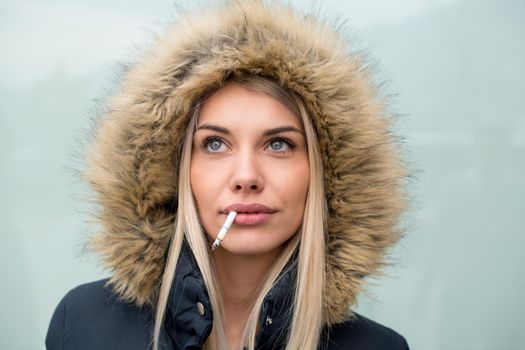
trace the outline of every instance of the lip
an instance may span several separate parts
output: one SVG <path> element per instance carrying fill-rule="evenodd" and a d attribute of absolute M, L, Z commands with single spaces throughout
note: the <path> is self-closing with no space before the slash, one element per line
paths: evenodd
<path fill-rule="evenodd" d="M 271 214 L 277 211 L 276 210 L 259 203 L 254 203 L 246 204 L 238 203 L 234 203 L 224 208 L 222 212 L 225 214 L 229 214 L 232 210 L 240 214 L 251 214 L 262 213 Z"/>
<path fill-rule="evenodd" d="M 238 212 L 233 223 L 239 225 L 245 225 L 247 226 L 260 224 L 267 221 L 271 218 L 272 214 L 276 212 L 276 210 L 259 203 L 244 204 L 240 203 L 235 203 L 227 207 L 222 211 L 224 214 L 228 214 L 232 211 Z"/>
<path fill-rule="evenodd" d="M 241 214 L 237 214 L 235 218 L 233 223 L 238 225 L 247 226 L 257 225 L 263 223 L 267 221 L 271 218 L 272 214 L 268 213 L 239 213 Z"/>

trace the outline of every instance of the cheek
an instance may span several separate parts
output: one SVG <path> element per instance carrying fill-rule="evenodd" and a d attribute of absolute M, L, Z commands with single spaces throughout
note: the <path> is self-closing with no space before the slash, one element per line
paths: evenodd
<path fill-rule="evenodd" d="M 286 168 L 279 172 L 275 173 L 274 182 L 279 183 L 278 190 L 283 198 L 291 208 L 297 208 L 302 217 L 304 207 L 308 190 L 309 182 L 309 167 L 307 161 L 294 163 L 294 165 Z"/>
<path fill-rule="evenodd" d="M 190 165 L 190 184 L 200 222 L 205 232 L 217 232 L 223 222 L 217 222 L 218 214 L 220 208 L 218 205 L 218 200 L 222 195 L 227 184 L 227 177 L 225 169 L 217 164 L 211 164 L 204 159 L 196 158 Z"/>
<path fill-rule="evenodd" d="M 208 203 L 207 198 L 211 196 L 215 186 L 212 180 L 216 179 L 210 172 L 206 171 L 203 162 L 197 161 L 193 161 L 190 167 L 190 183 L 193 195 L 194 195 L 198 208 L 202 208 L 202 204 Z"/>

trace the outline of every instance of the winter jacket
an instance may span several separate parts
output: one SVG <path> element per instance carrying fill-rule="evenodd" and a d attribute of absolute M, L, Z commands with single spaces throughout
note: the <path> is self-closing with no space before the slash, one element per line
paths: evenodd
<path fill-rule="evenodd" d="M 321 152 L 328 212 L 323 310 L 324 334 L 330 339 L 328 349 L 407 349 L 405 339 L 393 331 L 351 311 L 366 278 L 380 276 L 387 261 L 387 252 L 404 233 L 397 223 L 407 204 L 405 181 L 409 175 L 400 157 L 399 141 L 391 131 L 392 117 L 371 78 L 365 56 L 354 49 L 345 36 L 335 32 L 329 23 L 271 1 L 232 1 L 182 15 L 134 62 L 124 67 L 119 87 L 106 101 L 99 118 L 94 122 L 81 173 L 93 191 L 97 205 L 95 215 L 101 229 L 90 241 L 89 247 L 98 253 L 112 274 L 109 280 L 80 286 L 66 295 L 57 308 L 51 322 L 46 342 L 48 349 L 147 349 L 152 320 L 151 311 L 155 305 L 177 209 L 177 180 L 182 141 L 193 106 L 210 91 L 219 87 L 228 79 L 254 75 L 270 78 L 302 99 L 314 126 Z M 188 250 L 179 259 L 164 326 L 167 349 L 198 349 L 210 332 L 212 312 L 204 284 Z M 258 349 L 279 348 L 279 335 L 289 321 L 287 298 L 295 268 L 289 268 L 268 294 L 261 315 L 261 329 L 258 339 Z"/>
<path fill-rule="evenodd" d="M 47 350 L 64 349 L 86 350 L 90 349 L 139 350 L 149 349 L 153 324 L 153 314 L 150 308 L 137 306 L 118 299 L 111 289 L 104 286 L 109 280 L 105 279 L 77 287 L 68 293 L 58 305 L 52 318 L 46 339 Z M 192 253 L 185 243 L 181 252 L 169 298 L 164 333 L 162 337 L 162 349 L 178 350 L 199 349 L 211 332 L 213 313 L 204 282 Z M 354 312 L 351 319 L 339 324 L 325 327 L 322 334 L 319 349 L 326 350 L 346 349 L 367 350 L 409 350 L 406 339 L 394 331 Z M 295 272 L 293 265 L 289 263 L 276 283 L 266 296 L 259 321 L 262 327 L 257 336 L 257 350 L 285 349 L 284 338 L 289 325 L 292 295 Z"/>

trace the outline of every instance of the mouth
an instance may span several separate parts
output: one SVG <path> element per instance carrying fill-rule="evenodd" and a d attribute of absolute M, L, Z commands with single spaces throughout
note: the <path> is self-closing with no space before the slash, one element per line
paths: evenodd
<path fill-rule="evenodd" d="M 236 203 L 226 207 L 221 211 L 225 214 L 229 214 L 232 210 L 240 214 L 271 214 L 277 211 L 274 209 L 259 203 L 244 204 L 240 203 Z"/>
<path fill-rule="evenodd" d="M 233 223 L 239 225 L 247 226 L 260 224 L 268 221 L 277 210 L 274 209 L 259 203 L 244 204 L 240 203 L 235 203 L 223 209 L 222 213 L 227 215 L 232 211 L 238 212 Z"/>
<path fill-rule="evenodd" d="M 269 213 L 238 213 L 235 218 L 233 222 L 235 224 L 244 226 L 248 226 L 261 224 L 269 220 L 273 214 Z"/>

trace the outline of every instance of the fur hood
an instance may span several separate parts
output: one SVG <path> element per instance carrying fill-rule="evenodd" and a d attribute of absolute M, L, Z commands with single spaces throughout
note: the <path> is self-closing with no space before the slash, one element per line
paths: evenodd
<path fill-rule="evenodd" d="M 386 252 L 403 234 L 398 222 L 407 202 L 404 183 L 408 175 L 400 156 L 399 140 L 391 131 L 392 116 L 386 111 L 385 103 L 371 81 L 370 70 L 361 54 L 352 53 L 350 43 L 336 33 L 330 24 L 274 3 L 259 1 L 227 1 L 223 4 L 184 16 L 168 27 L 134 63 L 126 67 L 117 91 L 105 101 L 104 109 L 95 122 L 85 156 L 82 175 L 93 191 L 96 203 L 95 218 L 101 229 L 89 240 L 89 247 L 101 255 L 103 263 L 113 274 L 109 282 L 118 296 L 137 305 L 154 305 L 165 263 L 165 258 L 177 210 L 177 177 L 181 142 L 192 106 L 199 96 L 220 85 L 229 76 L 258 75 L 270 77 L 302 97 L 315 126 L 321 149 L 325 175 L 325 188 L 329 210 L 324 307 L 326 324 L 334 324 L 346 319 L 366 277 L 379 275 L 386 263 Z"/>

